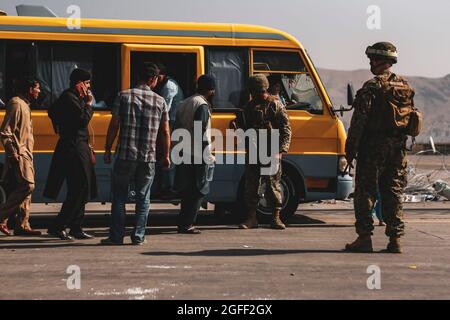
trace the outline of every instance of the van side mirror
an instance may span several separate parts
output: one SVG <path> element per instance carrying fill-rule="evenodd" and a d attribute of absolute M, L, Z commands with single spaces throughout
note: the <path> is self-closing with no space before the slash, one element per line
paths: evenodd
<path fill-rule="evenodd" d="M 347 105 L 351 106 L 352 104 L 353 106 L 354 98 L 354 92 L 352 84 L 348 83 L 347 86 Z"/>
<path fill-rule="evenodd" d="M 352 84 L 348 83 L 347 86 L 347 104 L 351 107 L 349 108 L 345 108 L 345 107 L 341 105 L 339 109 L 333 109 L 334 112 L 339 112 L 342 118 L 344 113 L 344 112 L 351 111 L 353 108 L 354 97 L 354 93 Z"/>

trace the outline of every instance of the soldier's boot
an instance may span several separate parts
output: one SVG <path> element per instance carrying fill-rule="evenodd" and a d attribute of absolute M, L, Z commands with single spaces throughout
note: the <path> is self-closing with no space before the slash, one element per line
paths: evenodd
<path fill-rule="evenodd" d="M 273 213 L 271 225 L 271 228 L 276 229 L 282 230 L 287 228 L 286 227 L 285 224 L 281 221 L 280 216 L 280 209 L 275 209 Z"/>
<path fill-rule="evenodd" d="M 391 253 L 402 253 L 402 250 L 400 241 L 400 237 L 390 237 L 389 242 L 387 246 L 387 251 Z"/>
<path fill-rule="evenodd" d="M 256 210 L 250 210 L 248 214 L 248 216 L 246 220 L 242 223 L 239 226 L 240 229 L 249 229 L 258 228 L 257 215 Z"/>
<path fill-rule="evenodd" d="M 371 235 L 361 235 L 353 242 L 349 244 L 346 244 L 345 249 L 345 251 L 352 252 L 363 252 L 367 253 L 369 252 L 373 252 L 373 249 Z"/>

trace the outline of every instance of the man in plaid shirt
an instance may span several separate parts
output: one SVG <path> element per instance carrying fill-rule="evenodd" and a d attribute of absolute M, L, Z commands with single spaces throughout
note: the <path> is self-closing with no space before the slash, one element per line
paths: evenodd
<path fill-rule="evenodd" d="M 135 221 L 135 226 L 131 236 L 132 244 L 141 245 L 145 240 L 145 233 L 150 203 L 150 190 L 155 174 L 156 150 L 156 140 L 159 131 L 163 138 L 164 150 L 163 167 L 168 168 L 170 164 L 169 156 L 170 142 L 170 136 L 168 118 L 168 108 L 164 98 L 151 91 L 157 84 L 159 70 L 155 64 L 148 64 L 140 72 L 140 83 L 134 88 L 122 91 L 119 96 L 119 102 L 114 106 L 106 140 L 104 159 L 106 164 L 111 162 L 111 148 L 120 128 L 119 140 L 115 156 L 112 181 L 112 205 L 111 224 L 109 237 L 101 241 L 102 244 L 123 244 L 125 229 L 125 220 L 126 212 L 125 205 L 128 199 L 128 193 L 130 182 L 134 182 L 136 196 Z"/>

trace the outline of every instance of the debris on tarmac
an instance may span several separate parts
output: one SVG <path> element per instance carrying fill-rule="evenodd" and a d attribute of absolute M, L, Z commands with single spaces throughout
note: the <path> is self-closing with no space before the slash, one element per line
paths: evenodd
<path fill-rule="evenodd" d="M 436 180 L 432 186 L 435 190 L 437 194 L 447 199 L 448 200 L 450 200 L 450 187 L 448 183 L 444 181 L 440 180 Z"/>
<path fill-rule="evenodd" d="M 446 163 L 446 156 L 438 151 L 434 147 L 432 149 L 421 151 L 415 154 L 416 159 L 414 163 L 410 163 L 407 170 L 408 178 L 408 184 L 405 189 L 405 193 L 404 202 L 420 202 L 429 201 L 450 200 L 450 188 L 449 184 L 450 178 L 450 172 L 447 168 Z M 429 154 L 440 157 L 440 163 L 436 163 L 426 170 L 421 166 L 420 161 L 426 158 Z M 431 145 L 433 146 L 433 140 L 430 136 Z"/>

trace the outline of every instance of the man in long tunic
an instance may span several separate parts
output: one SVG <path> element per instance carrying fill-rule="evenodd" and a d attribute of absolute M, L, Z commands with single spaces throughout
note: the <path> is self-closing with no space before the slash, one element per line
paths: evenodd
<path fill-rule="evenodd" d="M 18 82 L 18 95 L 9 100 L 6 106 L 6 113 L 0 129 L 0 139 L 5 149 L 5 165 L 3 170 L 2 179 L 4 182 L 8 179 L 8 184 L 14 184 L 7 197 L 6 203 L 0 205 L 0 232 L 8 235 L 12 235 L 8 229 L 7 224 L 8 219 L 16 214 L 16 221 L 14 235 L 28 235 L 33 236 L 42 234 L 40 232 L 32 229 L 29 222 L 29 218 L 31 201 L 31 196 L 35 186 L 33 160 L 33 151 L 34 141 L 30 105 L 30 101 L 37 99 L 40 92 L 39 84 L 36 80 L 25 79 Z"/>

